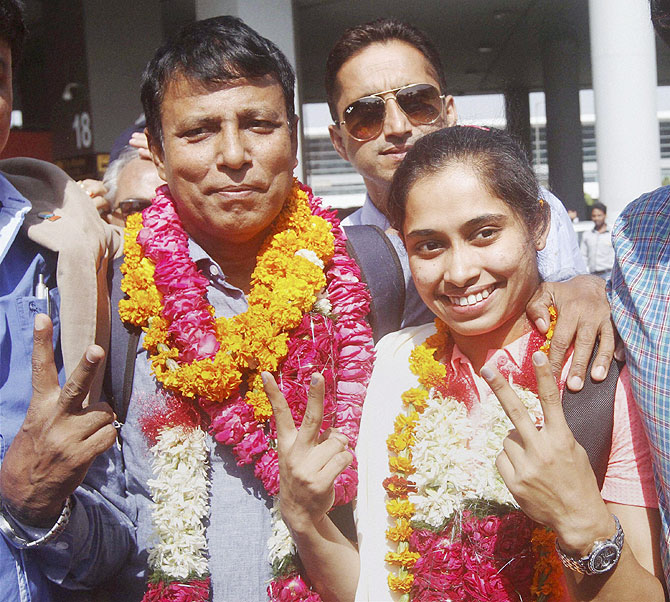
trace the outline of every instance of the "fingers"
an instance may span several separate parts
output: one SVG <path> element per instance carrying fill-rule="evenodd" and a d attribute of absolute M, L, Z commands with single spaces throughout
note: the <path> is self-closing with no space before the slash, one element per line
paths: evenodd
<path fill-rule="evenodd" d="M 101 180 L 88 179 L 84 179 L 77 182 L 82 189 L 92 198 L 97 196 L 102 197 L 108 192 Z"/>
<path fill-rule="evenodd" d="M 104 352 L 102 348 L 96 345 L 91 345 L 87 349 L 84 355 L 75 369 L 67 380 L 61 391 L 58 401 L 59 405 L 66 411 L 73 413 L 79 412 L 82 408 L 82 404 L 89 391 L 101 363 L 104 358 Z"/>
<path fill-rule="evenodd" d="M 314 373 L 311 378 L 306 407 L 305 411 L 298 435 L 298 439 L 306 442 L 315 443 L 318 439 L 323 419 L 325 388 L 324 379 L 322 375 L 318 373 Z"/>
<path fill-rule="evenodd" d="M 543 283 L 537 290 L 526 307 L 526 312 L 528 317 L 542 334 L 546 334 L 551 320 L 548 308 L 553 304 L 553 297 Z"/>
<path fill-rule="evenodd" d="M 601 381 L 606 377 L 616 349 L 616 341 L 618 336 L 612 320 L 609 319 L 602 324 L 600 331 L 598 352 L 594 361 L 591 372 L 592 379 L 596 381 Z"/>
<path fill-rule="evenodd" d="M 129 145 L 137 149 L 139 154 L 140 158 L 151 161 L 152 157 L 151 153 L 149 149 L 148 138 L 144 132 L 134 132 L 131 136 L 129 141 Z"/>
<path fill-rule="evenodd" d="M 542 351 L 538 351 L 533 354 L 532 358 L 538 385 L 538 394 L 541 403 L 544 416 L 544 428 L 550 430 L 563 430 L 568 429 L 563 410 L 562 402 L 557 384 L 546 355 Z"/>
<path fill-rule="evenodd" d="M 117 435 L 116 429 L 110 423 L 98 429 L 87 438 L 87 448 L 90 461 L 92 461 L 98 456 L 108 450 L 115 443 Z"/>
<path fill-rule="evenodd" d="M 34 322 L 32 364 L 32 376 L 33 400 L 40 401 L 49 397 L 59 387 L 57 371 L 55 364 L 53 350 L 53 329 L 51 320 L 46 314 L 36 314 Z"/>
<path fill-rule="evenodd" d="M 348 450 L 343 450 L 332 456 L 328 462 L 323 467 L 320 472 L 323 482 L 328 484 L 329 488 L 333 485 L 338 476 L 352 463 L 354 457 L 352 452 Z"/>
<path fill-rule="evenodd" d="M 278 441 L 289 435 L 294 434 L 296 430 L 295 425 L 290 409 L 273 376 L 268 372 L 262 372 L 261 375 L 265 392 L 272 407 L 276 425 L 277 435 Z"/>
<path fill-rule="evenodd" d="M 113 425 L 116 416 L 109 404 L 102 402 L 96 402 L 88 406 L 80 412 L 78 422 L 82 431 L 82 439 L 86 439 L 99 430 L 109 425 Z"/>
<path fill-rule="evenodd" d="M 559 309 L 558 316 L 550 346 L 549 355 L 549 359 L 553 372 L 558 376 L 561 372 L 565 357 L 577 333 L 578 321 L 573 315 L 569 314 L 564 310 L 562 313 Z M 582 371 L 582 383 L 578 384 L 580 389 L 583 383 L 583 375 L 591 355 L 590 349 L 584 365 L 583 352 L 581 357 L 573 357 L 573 367 L 576 359 L 578 363 L 576 369 Z M 580 333 L 582 341 L 589 339 L 595 342 L 595 329 L 590 334 L 585 331 Z"/>
<path fill-rule="evenodd" d="M 144 149 L 148 150 L 149 146 L 148 145 L 148 140 L 146 134 L 143 132 L 133 132 L 129 140 L 129 145 L 135 148 L 140 149 Z"/>
<path fill-rule="evenodd" d="M 626 360 L 624 343 L 616 331 L 615 332 L 615 346 L 614 357 L 617 361 L 622 362 Z"/>
<path fill-rule="evenodd" d="M 494 368 L 486 364 L 481 370 L 480 373 L 495 394 L 504 410 L 514 426 L 518 430 L 523 441 L 530 441 L 537 433 L 536 427 L 527 410 L 506 379 Z"/>

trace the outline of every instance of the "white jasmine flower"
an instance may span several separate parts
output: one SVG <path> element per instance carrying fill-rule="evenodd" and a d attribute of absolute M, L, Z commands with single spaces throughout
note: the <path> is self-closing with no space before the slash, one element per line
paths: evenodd
<path fill-rule="evenodd" d="M 324 263 L 318 256 L 315 252 L 309 249 L 301 249 L 295 252 L 295 256 L 300 256 L 306 259 L 314 264 L 321 269 L 324 269 L 325 265 Z"/>
<path fill-rule="evenodd" d="M 199 428 L 175 427 L 163 428 L 151 450 L 154 457 L 152 464 L 156 477 L 148 482 L 155 505 L 153 515 L 154 535 L 157 542 L 149 554 L 149 563 L 153 570 L 158 570 L 176 579 L 185 579 L 191 574 L 204 575 L 208 572 L 207 553 L 207 544 L 203 520 L 208 516 L 209 510 L 207 463 L 208 453 L 204 432 Z"/>
<path fill-rule="evenodd" d="M 273 506 L 271 510 L 271 514 L 272 534 L 268 541 L 269 553 L 269 563 L 274 566 L 275 561 L 279 561 L 285 558 L 296 554 L 297 550 L 289 531 L 281 516 L 279 496 L 273 499 Z"/>

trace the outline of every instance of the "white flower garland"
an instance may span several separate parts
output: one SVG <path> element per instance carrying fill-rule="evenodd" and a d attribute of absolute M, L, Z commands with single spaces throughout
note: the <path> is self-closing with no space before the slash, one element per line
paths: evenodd
<path fill-rule="evenodd" d="M 203 519 L 209 515 L 208 474 L 208 450 L 205 433 L 199 428 L 191 428 L 179 425 L 162 429 L 157 437 L 156 443 L 151 449 L 153 456 L 152 464 L 156 478 L 148 481 L 154 502 L 153 523 L 157 543 L 149 553 L 149 564 L 153 571 L 158 571 L 178 580 L 208 575 L 208 565 L 206 553 L 207 544 Z"/>
<path fill-rule="evenodd" d="M 417 492 L 409 495 L 409 500 L 414 504 L 415 512 L 413 519 L 424 522 L 438 530 L 453 514 L 462 511 L 465 500 L 481 499 L 518 507 L 495 467 L 495 459 L 502 449 L 503 442 L 512 426 L 496 397 L 492 393 L 468 413 L 465 404 L 451 397 L 445 398 L 431 390 L 426 409 L 420 415 L 415 430 L 416 442 L 412 449 L 412 465 L 417 469 L 412 479 L 417 484 Z M 510 382 L 512 387 L 527 408 L 538 426 L 542 425 L 543 417 L 539 400 L 535 394 Z"/>
<path fill-rule="evenodd" d="M 279 497 L 274 497 L 271 513 L 272 534 L 268 541 L 269 555 L 269 563 L 273 566 L 293 557 L 297 554 L 297 549 L 290 534 L 289 530 L 282 518 L 281 514 Z"/>

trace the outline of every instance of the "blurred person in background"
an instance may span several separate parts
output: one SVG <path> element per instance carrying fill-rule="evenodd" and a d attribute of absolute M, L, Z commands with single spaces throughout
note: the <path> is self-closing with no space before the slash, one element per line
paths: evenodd
<path fill-rule="evenodd" d="M 607 212 L 607 208 L 603 203 L 595 202 L 591 208 L 591 220 L 595 226 L 592 229 L 584 232 L 581 239 L 581 251 L 590 273 L 606 280 L 610 277 L 611 272 L 614 261 L 614 250 L 612 244 L 611 231 L 606 222 Z"/>

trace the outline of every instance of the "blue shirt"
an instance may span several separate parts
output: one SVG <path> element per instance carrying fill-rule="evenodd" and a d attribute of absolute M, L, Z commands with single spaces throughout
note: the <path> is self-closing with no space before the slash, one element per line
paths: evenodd
<path fill-rule="evenodd" d="M 666 580 L 670 584 L 670 328 L 670 187 L 662 187 L 630 203 L 619 216 L 612 231 L 615 259 L 608 290 L 613 319 L 625 346 L 627 365 L 630 371 L 632 388 L 644 422 L 652 453 L 662 522 L 662 556 Z"/>
<path fill-rule="evenodd" d="M 114 449 L 95 460 L 83 484 L 75 493 L 73 514 L 65 533 L 43 548 L 19 551 L 0 536 L 0 599 L 4 602 L 50 602 L 60 589 L 54 582 L 76 590 L 111 577 L 134 548 L 134 526 L 125 514 L 133 515 L 125 506 L 126 514 L 120 512 L 117 507 L 124 507 L 123 478 L 118 451 Z M 54 353 L 61 385 L 66 381 L 60 349 L 59 297 L 56 285 L 56 254 L 32 242 L 20 228 L 31 205 L 5 178 L 0 175 L 0 327 L 0 461 L 4 456 L 24 420 L 32 394 L 32 373 L 33 321 L 36 313 L 47 313 L 46 299 L 38 299 L 35 293 L 40 273 L 49 289 L 50 311 L 54 326 Z M 24 537 L 36 539 L 45 534 L 47 530 L 21 525 Z M 109 499 L 103 499 L 96 489 L 103 492 Z"/>
<path fill-rule="evenodd" d="M 270 510 L 272 503 L 258 478 L 254 476 L 254 464 L 238 467 L 230 448 L 217 442 L 207 433 L 207 444 L 209 448 L 210 508 L 207 531 L 213 602 L 259 601 L 267 600 L 266 590 L 271 577 L 267 543 L 271 533 Z M 129 493 L 135 497 L 138 514 L 138 546 L 143 552 L 150 546 L 152 534 L 152 501 L 147 481 L 154 476 L 151 470 L 152 456 L 140 426 L 141 417 L 151 403 L 151 396 L 157 389 L 146 351 L 139 341 L 132 392 L 126 423 L 121 430 Z M 189 240 L 190 255 L 204 276 L 209 279 L 207 296 L 218 317 L 230 317 L 244 312 L 249 308 L 243 291 L 227 282 L 222 270 L 196 242 Z M 140 600 L 144 585 L 144 581 L 124 583 L 123 600 Z M 140 556 L 140 564 L 130 572 L 141 574 L 146 568 L 146 559 Z"/>

